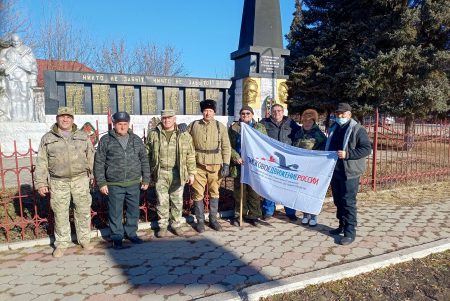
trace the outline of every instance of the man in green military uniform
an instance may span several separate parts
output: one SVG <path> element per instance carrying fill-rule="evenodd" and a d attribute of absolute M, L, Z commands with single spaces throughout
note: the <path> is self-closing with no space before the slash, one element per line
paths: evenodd
<path fill-rule="evenodd" d="M 219 198 L 219 189 L 222 178 L 228 176 L 231 153 L 231 149 L 227 129 L 223 124 L 214 119 L 216 111 L 216 101 L 207 99 L 200 102 L 201 111 L 204 119 L 193 121 L 188 127 L 188 131 L 192 136 L 196 154 L 196 160 L 197 172 L 193 186 L 195 211 L 197 222 L 196 230 L 200 233 L 205 232 L 204 219 L 204 207 L 203 200 L 207 184 L 211 196 L 209 220 L 210 227 L 217 231 L 221 231 L 222 227 L 217 221 L 218 206 Z"/>
<path fill-rule="evenodd" d="M 159 217 L 159 228 L 155 235 L 160 238 L 167 236 L 167 228 L 170 223 L 171 229 L 175 235 L 182 235 L 182 213 L 184 184 L 192 185 L 194 182 L 194 177 L 196 173 L 195 152 L 191 136 L 188 132 L 183 132 L 178 129 L 176 125 L 176 118 L 174 110 L 163 110 L 161 113 L 161 122 L 153 129 L 149 131 L 147 146 L 152 180 L 156 183 L 156 190 L 158 202 L 157 209 Z"/>
<path fill-rule="evenodd" d="M 241 122 L 243 122 L 264 134 L 267 134 L 265 126 L 262 124 L 258 123 L 253 119 L 254 113 L 253 109 L 249 106 L 243 106 L 240 111 L 240 117 L 239 121 L 234 123 L 229 129 L 229 136 L 232 150 L 231 151 L 231 165 L 230 174 L 234 179 L 235 216 L 233 223 L 234 225 L 239 226 L 238 218 L 240 214 L 240 178 L 241 166 L 244 162 L 241 156 Z M 261 197 L 247 184 L 243 184 L 243 193 L 244 197 L 243 202 L 243 215 L 246 221 L 255 227 L 258 218 L 262 217 L 261 204 Z"/>
<path fill-rule="evenodd" d="M 86 250 L 92 250 L 94 246 L 90 245 L 90 208 L 92 200 L 90 193 L 89 183 L 93 172 L 94 150 L 92 143 L 86 133 L 79 131 L 74 123 L 74 112 L 72 108 L 60 107 L 56 117 L 56 121 L 51 130 L 42 137 L 38 152 L 35 174 L 35 186 L 42 197 L 51 192 L 50 204 L 55 216 L 55 249 L 53 253 L 54 258 L 64 256 L 65 249 L 71 244 L 71 232 L 69 218 L 69 209 L 71 197 L 75 206 L 74 211 L 74 217 L 78 243 Z"/>

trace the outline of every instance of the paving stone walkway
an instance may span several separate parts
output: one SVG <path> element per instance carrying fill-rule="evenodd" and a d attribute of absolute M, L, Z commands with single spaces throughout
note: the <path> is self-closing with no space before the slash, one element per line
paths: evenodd
<path fill-rule="evenodd" d="M 57 259 L 51 257 L 51 246 L 39 246 L 0 252 L 0 300 L 41 300 L 45 301 L 56 300 L 191 300 L 227 291 L 242 289 L 249 286 L 342 264 L 450 237 L 450 200 L 414 207 L 390 206 L 360 206 L 358 214 L 358 236 L 355 242 L 348 246 L 337 245 L 338 238 L 329 235 L 327 231 L 336 226 L 335 211 L 333 204 L 327 203 L 319 217 L 319 225 L 315 227 L 302 227 L 300 220 L 295 223 L 289 222 L 282 212 L 258 228 L 248 225 L 241 229 L 232 226 L 222 219 L 223 232 L 214 232 L 211 228 L 199 236 L 191 230 L 183 237 L 155 238 L 150 231 L 140 233 L 146 242 L 141 245 L 124 244 L 130 247 L 122 250 L 113 250 L 108 242 L 98 237 L 94 251 L 84 251 L 78 245 L 68 249 L 64 257 Z"/>

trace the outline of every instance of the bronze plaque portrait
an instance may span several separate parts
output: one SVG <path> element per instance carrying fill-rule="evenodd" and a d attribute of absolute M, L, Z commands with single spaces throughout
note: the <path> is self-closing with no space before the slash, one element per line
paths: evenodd
<path fill-rule="evenodd" d="M 259 88 L 258 82 L 254 79 L 250 78 L 246 78 L 244 82 L 243 87 L 243 104 L 248 105 L 252 105 L 256 103 L 258 94 Z"/>

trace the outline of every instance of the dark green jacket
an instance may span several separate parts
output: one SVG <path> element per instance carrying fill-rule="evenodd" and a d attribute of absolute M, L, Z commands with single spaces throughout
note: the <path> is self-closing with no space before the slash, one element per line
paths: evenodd
<path fill-rule="evenodd" d="M 314 124 L 310 130 L 305 130 L 302 126 L 295 136 L 293 145 L 304 149 L 317 150 L 324 150 L 327 138 L 317 124 Z"/>
<path fill-rule="evenodd" d="M 228 134 L 230 139 L 231 149 L 231 158 L 230 177 L 236 178 L 240 178 L 240 170 L 241 166 L 238 164 L 236 164 L 236 160 L 241 159 L 240 152 L 240 147 L 239 143 L 241 135 L 240 134 L 241 126 L 239 121 L 238 121 L 233 123 L 233 124 L 228 130 Z M 264 125 L 253 120 L 251 126 L 263 134 L 267 135 L 266 129 Z"/>
<path fill-rule="evenodd" d="M 145 147 L 140 137 L 135 134 L 130 130 L 128 130 L 129 138 L 125 151 L 118 140 L 114 128 L 101 138 L 95 155 L 94 166 L 94 175 L 99 188 L 107 185 L 128 186 L 140 183 L 144 184 L 148 184 L 150 180 L 150 170 L 147 152 Z"/>

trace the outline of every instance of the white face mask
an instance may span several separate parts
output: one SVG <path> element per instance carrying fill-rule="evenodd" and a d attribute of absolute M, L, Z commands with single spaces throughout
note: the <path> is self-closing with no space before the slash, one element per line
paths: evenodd
<path fill-rule="evenodd" d="M 349 120 L 349 118 L 342 118 L 338 117 L 335 119 L 336 123 L 337 123 L 342 126 L 342 125 L 346 124 Z"/>

